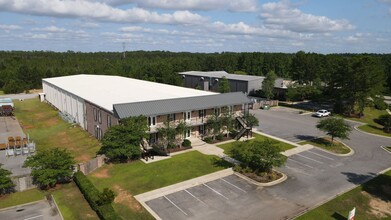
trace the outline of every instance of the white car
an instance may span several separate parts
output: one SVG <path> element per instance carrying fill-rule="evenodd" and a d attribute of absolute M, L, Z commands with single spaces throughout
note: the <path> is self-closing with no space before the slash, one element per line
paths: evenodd
<path fill-rule="evenodd" d="M 319 117 L 326 117 L 332 115 L 330 114 L 332 113 L 327 110 L 321 109 L 323 110 L 318 110 L 314 115 L 314 116 Z"/>

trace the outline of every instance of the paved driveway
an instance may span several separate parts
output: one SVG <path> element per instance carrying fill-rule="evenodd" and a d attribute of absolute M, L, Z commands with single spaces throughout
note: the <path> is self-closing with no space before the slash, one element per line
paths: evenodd
<path fill-rule="evenodd" d="M 17 207 L 0 210 L 0 219 L 9 220 L 44 220 L 61 220 L 61 218 L 57 210 L 54 205 L 49 204 L 49 202 L 45 200 L 41 201 L 24 205 L 17 206 Z"/>
<path fill-rule="evenodd" d="M 365 181 L 385 169 L 391 167 L 391 155 L 379 147 L 391 144 L 391 139 L 370 135 L 353 130 L 350 136 L 350 140 L 343 141 L 355 150 L 355 154 L 347 157 L 337 156 L 316 148 L 311 149 L 289 157 L 285 166 L 279 169 L 287 175 L 288 179 L 283 183 L 270 187 L 257 187 L 233 175 L 203 184 L 178 192 L 170 194 L 148 201 L 147 205 L 163 219 L 284 219 L 291 218 L 304 211 L 311 208 L 320 203 Z M 259 130 L 275 136 L 293 141 L 298 141 L 325 135 L 314 127 L 319 119 L 306 115 L 301 115 L 295 110 L 280 108 L 267 111 L 260 110 L 252 111 L 260 121 Z"/>

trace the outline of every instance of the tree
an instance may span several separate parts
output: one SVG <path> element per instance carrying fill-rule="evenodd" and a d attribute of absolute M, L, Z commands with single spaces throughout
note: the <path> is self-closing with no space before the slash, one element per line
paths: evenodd
<path fill-rule="evenodd" d="M 6 194 L 14 191 L 14 186 L 15 186 L 12 181 L 10 177 L 11 174 L 13 174 L 9 171 L 5 169 L 1 168 L 2 164 L 0 164 L 0 195 Z"/>
<path fill-rule="evenodd" d="M 330 135 L 332 139 L 332 144 L 335 137 L 343 139 L 349 139 L 348 137 L 351 130 L 351 126 L 345 122 L 342 118 L 338 118 L 333 117 L 321 120 L 320 120 L 316 126 L 318 129 L 327 133 L 327 135 Z"/>
<path fill-rule="evenodd" d="M 259 126 L 259 122 L 258 118 L 256 118 L 254 114 L 248 114 L 243 118 L 246 120 L 247 126 L 249 126 L 251 128 L 255 126 Z"/>
<path fill-rule="evenodd" d="M 177 132 L 177 131 L 174 125 L 168 121 L 166 121 L 165 123 L 164 121 L 164 126 L 157 129 L 160 134 L 161 134 L 164 141 L 163 143 L 163 147 L 166 149 L 172 147 L 174 144 L 175 139 Z"/>
<path fill-rule="evenodd" d="M 181 138 L 181 140 L 182 142 L 184 138 L 184 134 L 189 128 L 189 127 L 186 123 L 185 121 L 182 121 L 178 123 L 175 129 L 176 130 L 176 134 L 179 134 Z"/>
<path fill-rule="evenodd" d="M 108 129 L 105 134 L 102 140 L 102 146 L 98 153 L 106 155 L 110 160 L 117 161 L 127 161 L 130 159 L 134 160 L 140 158 L 142 152 L 141 147 L 142 140 L 148 138 L 147 129 L 148 131 L 147 121 L 145 116 L 138 116 L 136 117 L 131 117 L 122 119 L 119 125 L 113 126 Z"/>
<path fill-rule="evenodd" d="M 267 100 L 268 100 L 274 97 L 274 88 L 275 82 L 277 78 L 277 76 L 274 71 L 269 71 L 265 78 L 262 82 L 262 89 L 263 93 Z"/>
<path fill-rule="evenodd" d="M 216 115 L 212 115 L 214 116 L 209 117 L 207 121 L 207 126 L 211 131 L 212 129 L 213 139 L 214 141 L 216 136 L 216 135 L 220 134 L 223 126 L 222 121 L 220 117 Z"/>
<path fill-rule="evenodd" d="M 246 168 L 250 168 L 253 172 L 257 173 L 262 172 L 271 172 L 273 167 L 279 167 L 283 165 L 286 161 L 286 157 L 279 152 L 279 148 L 273 145 L 272 141 L 266 140 L 268 141 L 255 141 L 235 142 L 235 145 L 232 150 L 232 154 L 235 159 L 241 162 L 241 166 Z"/>
<path fill-rule="evenodd" d="M 220 79 L 219 84 L 219 92 L 222 93 L 226 93 L 230 92 L 230 85 L 228 79 L 224 76 Z"/>
<path fill-rule="evenodd" d="M 24 163 L 23 167 L 30 167 L 32 170 L 31 174 L 34 182 L 42 188 L 53 187 L 59 182 L 66 181 L 70 179 L 72 175 L 72 166 L 75 162 L 73 157 L 66 149 L 54 148 L 53 149 L 40 151 L 36 154 L 28 157 Z"/>

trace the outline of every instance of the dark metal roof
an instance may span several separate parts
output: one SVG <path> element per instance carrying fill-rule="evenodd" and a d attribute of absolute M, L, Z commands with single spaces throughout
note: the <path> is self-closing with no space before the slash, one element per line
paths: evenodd
<path fill-rule="evenodd" d="M 193 110 L 208 109 L 216 107 L 220 107 L 234 105 L 250 103 L 251 101 L 241 92 L 233 92 L 231 93 L 225 93 L 221 94 L 200 96 L 184 98 L 167 99 L 163 100 L 150 101 L 129 103 L 117 104 L 113 104 L 114 113 L 117 117 L 122 118 L 133 116 L 146 115 L 144 116 L 158 115 L 181 112 Z"/>
<path fill-rule="evenodd" d="M 224 71 L 189 71 L 185 72 L 181 72 L 177 74 L 185 76 L 187 75 L 203 77 L 217 78 L 222 79 L 220 78 L 225 77 L 230 80 L 248 81 L 259 80 L 261 81 L 266 78 L 263 76 L 244 75 L 238 74 L 230 74 Z"/>

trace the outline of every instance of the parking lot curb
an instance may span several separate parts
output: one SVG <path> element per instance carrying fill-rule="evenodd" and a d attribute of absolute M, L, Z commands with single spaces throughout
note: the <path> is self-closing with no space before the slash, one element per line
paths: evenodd
<path fill-rule="evenodd" d="M 249 182 L 250 182 L 255 185 L 264 187 L 273 186 L 283 182 L 287 179 L 287 175 L 279 171 L 276 171 L 282 174 L 282 177 L 276 180 L 271 182 L 265 183 L 258 182 L 238 172 L 234 172 L 235 175 Z"/>
<path fill-rule="evenodd" d="M 357 126 L 354 126 L 354 129 L 362 133 L 370 135 L 384 138 L 388 138 L 391 139 L 391 137 L 386 136 L 382 135 L 375 134 L 367 132 L 364 131 L 358 128 L 360 126 L 362 125 L 355 125 Z M 365 124 L 361 124 L 363 125 L 367 125 Z"/>
<path fill-rule="evenodd" d="M 164 196 L 168 194 L 174 193 L 182 190 L 208 182 L 233 174 L 234 173 L 231 167 L 227 169 L 223 170 L 202 176 L 198 177 L 188 180 L 175 184 L 165 187 L 161 188 L 141 194 L 134 196 L 135 199 L 139 201 L 142 206 L 157 220 L 161 220 L 161 218 L 145 203 L 148 201 Z"/>
<path fill-rule="evenodd" d="M 339 142 L 341 143 L 350 150 L 350 152 L 345 154 L 338 154 L 324 149 L 316 146 L 313 146 L 313 147 L 318 149 L 324 152 L 329 153 L 336 156 L 343 157 L 351 156 L 355 154 L 355 153 L 354 149 L 353 149 L 341 141 Z"/>
<path fill-rule="evenodd" d="M 221 178 L 226 176 L 231 175 L 234 173 L 231 167 L 223 170 L 219 171 L 213 173 L 198 177 L 188 180 L 175 184 L 165 187 L 161 188 L 141 194 L 135 196 L 136 199 L 141 202 L 149 201 L 156 198 L 169 194 L 176 192 L 195 186 Z"/>
<path fill-rule="evenodd" d="M 0 212 L 5 211 L 7 210 L 16 208 L 28 205 L 30 205 L 44 201 L 48 201 L 44 198 L 43 199 L 27 203 L 16 205 L 9 207 L 5 207 L 7 208 L 0 209 Z"/>

